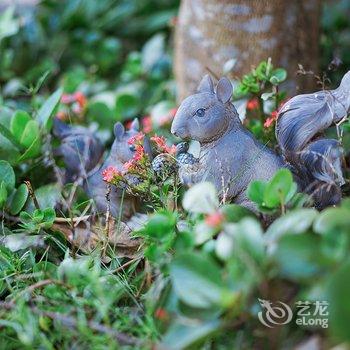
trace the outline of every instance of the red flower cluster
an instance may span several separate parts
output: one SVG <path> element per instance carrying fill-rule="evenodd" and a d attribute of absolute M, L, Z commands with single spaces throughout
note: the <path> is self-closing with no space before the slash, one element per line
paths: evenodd
<path fill-rule="evenodd" d="M 159 309 L 156 309 L 154 317 L 162 321 L 167 320 L 169 318 L 169 314 L 168 313 L 165 309 L 161 308 L 157 308 Z"/>
<path fill-rule="evenodd" d="M 250 99 L 247 103 L 246 109 L 249 110 L 254 110 L 258 108 L 259 106 L 259 102 L 257 98 L 252 98 L 254 99 Z"/>
<path fill-rule="evenodd" d="M 105 181 L 109 183 L 114 182 L 112 181 L 119 177 L 123 175 L 123 174 L 114 167 L 112 166 L 110 166 L 105 169 L 104 169 L 102 173 L 103 179 Z"/>
<path fill-rule="evenodd" d="M 130 171 L 130 172 L 134 171 L 138 168 L 143 165 L 143 164 L 146 160 L 147 156 L 145 153 L 144 148 L 142 144 L 145 136 L 142 132 L 139 132 L 128 140 L 128 144 L 130 145 L 134 145 L 135 147 L 135 152 L 132 159 L 125 163 L 124 163 L 123 167 L 126 171 Z"/>
<path fill-rule="evenodd" d="M 73 104 L 72 108 L 75 113 L 78 114 L 82 113 L 87 103 L 87 101 L 86 97 L 82 92 L 78 91 L 73 94 L 63 94 L 61 98 L 61 102 L 64 104 L 69 105 Z"/>
<path fill-rule="evenodd" d="M 223 222 L 225 218 L 223 214 L 219 212 L 215 212 L 215 213 L 210 214 L 205 218 L 205 222 L 209 227 L 216 228 L 220 226 Z"/>
<path fill-rule="evenodd" d="M 175 145 L 169 146 L 166 143 L 166 141 L 164 137 L 155 135 L 156 136 L 151 137 L 151 141 L 155 142 L 156 145 L 158 149 L 161 153 L 168 153 L 172 155 L 174 155 L 176 152 L 176 147 Z"/>
<path fill-rule="evenodd" d="M 272 125 L 273 125 L 276 120 L 277 120 L 278 116 L 278 111 L 276 110 L 272 112 L 270 117 L 266 119 L 265 124 L 264 122 L 264 127 L 267 128 L 268 128 Z"/>
<path fill-rule="evenodd" d="M 130 138 L 128 141 L 128 144 L 131 145 L 141 145 L 141 144 L 143 141 L 145 135 L 141 132 L 138 133 Z"/>

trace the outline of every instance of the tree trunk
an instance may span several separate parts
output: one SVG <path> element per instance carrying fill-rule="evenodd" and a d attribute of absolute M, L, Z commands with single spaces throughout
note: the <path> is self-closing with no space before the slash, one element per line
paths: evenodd
<path fill-rule="evenodd" d="M 182 0 L 175 35 L 175 74 L 178 85 L 179 100 L 193 93 L 203 74 L 212 72 L 219 77 L 223 75 L 223 67 L 226 62 L 233 58 L 237 60 L 229 78 L 237 78 L 248 72 L 261 61 L 271 57 L 273 65 L 287 68 L 289 75 L 288 81 L 290 90 L 306 91 L 313 87 L 314 81 L 308 77 L 295 77 L 299 62 L 306 69 L 317 72 L 318 66 L 318 60 L 320 0 Z"/>

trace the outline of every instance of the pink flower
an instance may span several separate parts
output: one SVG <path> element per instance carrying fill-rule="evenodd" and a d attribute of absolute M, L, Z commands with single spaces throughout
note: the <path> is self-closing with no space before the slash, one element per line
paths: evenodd
<path fill-rule="evenodd" d="M 252 98 L 254 99 L 250 99 L 247 103 L 247 110 L 254 110 L 258 108 L 259 106 L 259 102 L 257 98 Z"/>
<path fill-rule="evenodd" d="M 225 218 L 223 214 L 219 212 L 214 212 L 216 213 L 210 214 L 205 218 L 205 223 L 209 226 L 213 228 L 217 228 L 219 226 L 223 223 L 224 219 Z"/>
<path fill-rule="evenodd" d="M 168 153 L 171 154 L 175 154 L 176 152 L 176 147 L 175 145 L 169 146 L 166 143 L 166 141 L 164 137 L 162 136 L 153 135 L 155 136 L 151 137 L 151 141 L 155 142 L 160 152 Z"/>
<path fill-rule="evenodd" d="M 147 133 L 151 132 L 153 128 L 152 121 L 151 117 L 149 116 L 145 116 L 143 117 L 141 123 L 142 121 L 143 130 L 146 134 Z"/>
<path fill-rule="evenodd" d="M 127 171 L 129 171 L 133 169 L 135 165 L 135 163 L 134 159 L 132 159 L 127 162 L 123 164 L 123 168 Z"/>
<path fill-rule="evenodd" d="M 128 141 L 128 144 L 131 145 L 135 144 L 136 143 L 141 143 L 143 140 L 145 135 L 141 132 L 138 133 L 130 138 Z"/>
<path fill-rule="evenodd" d="M 264 122 L 264 127 L 267 128 L 268 128 L 272 125 L 273 125 L 276 120 L 277 120 L 278 116 L 278 111 L 276 110 L 272 112 L 270 117 L 266 119 L 265 124 Z"/>
<path fill-rule="evenodd" d="M 115 167 L 111 166 L 110 166 L 103 170 L 102 175 L 103 176 L 103 180 L 109 183 L 111 182 L 117 177 L 122 175 Z"/>
<path fill-rule="evenodd" d="M 74 102 L 75 100 L 74 96 L 70 94 L 63 94 L 61 98 L 61 102 L 64 104 L 70 104 Z"/>

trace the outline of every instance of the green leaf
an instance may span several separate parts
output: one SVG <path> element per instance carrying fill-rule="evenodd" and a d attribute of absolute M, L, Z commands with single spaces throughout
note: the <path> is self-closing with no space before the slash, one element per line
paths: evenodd
<path fill-rule="evenodd" d="M 39 138 L 39 127 L 38 123 L 34 120 L 30 120 L 26 125 L 23 131 L 23 129 L 22 128 L 22 133 L 20 137 L 20 143 L 28 149 L 32 145 L 35 140 Z"/>
<path fill-rule="evenodd" d="M 12 215 L 16 215 L 21 211 L 25 204 L 27 200 L 28 196 L 28 189 L 26 185 L 25 184 L 21 184 L 16 191 L 14 195 L 11 200 L 10 207 L 10 212 Z"/>
<path fill-rule="evenodd" d="M 137 97 L 136 96 L 129 93 L 122 93 L 117 96 L 116 101 L 116 107 L 115 109 L 118 120 L 123 120 L 128 119 L 134 117 L 138 114 L 139 110 L 139 101 Z"/>
<path fill-rule="evenodd" d="M 7 198 L 7 192 L 6 185 L 4 181 L 1 181 L 0 184 L 0 207 L 1 209 L 6 202 Z"/>
<path fill-rule="evenodd" d="M 207 214 L 213 212 L 218 208 L 219 204 L 218 195 L 215 187 L 212 183 L 208 182 L 202 182 L 195 185 L 188 190 L 184 195 L 182 204 L 184 209 L 190 212 L 195 213 L 203 213 Z"/>
<path fill-rule="evenodd" d="M 289 193 L 293 188 L 293 178 L 291 172 L 287 169 L 280 169 L 276 173 L 272 179 L 267 185 L 264 192 L 264 203 L 268 208 L 273 208 L 286 203 L 286 198 Z"/>
<path fill-rule="evenodd" d="M 343 207 L 338 208 L 329 208 L 323 211 L 318 217 L 315 221 L 313 227 L 316 232 L 321 234 L 332 233 L 337 234 L 341 231 L 345 230 L 343 231 L 350 233 L 350 209 Z"/>
<path fill-rule="evenodd" d="M 13 116 L 11 120 L 10 129 L 11 132 L 18 142 L 21 143 L 21 138 L 27 124 L 28 123 L 32 120 L 30 116 L 27 112 L 21 110 L 17 110 Z"/>
<path fill-rule="evenodd" d="M 203 253 L 188 253 L 177 256 L 170 264 L 170 275 L 174 289 L 176 294 L 182 301 L 190 306 L 202 309 L 229 305 L 236 296 L 227 289 L 221 277 L 221 272 L 219 267 L 215 261 L 208 255 Z"/>
<path fill-rule="evenodd" d="M 233 241 L 232 248 L 232 252 L 240 259 L 245 262 L 246 265 L 252 267 L 256 272 L 263 264 L 266 256 L 265 251 L 265 243 L 263 237 L 263 232 L 261 227 L 259 223 L 256 219 L 250 218 L 243 218 L 239 223 L 235 224 L 228 224 L 224 226 L 224 231 L 227 235 L 231 237 Z"/>
<path fill-rule="evenodd" d="M 32 143 L 24 153 L 19 157 L 18 162 L 19 163 L 25 160 L 32 158 L 34 158 L 40 154 L 41 146 L 41 139 L 39 135 Z"/>
<path fill-rule="evenodd" d="M 192 345 L 194 345 L 203 338 L 207 337 L 218 329 L 220 325 L 220 320 L 212 320 L 201 322 L 197 320 L 195 322 L 188 320 L 189 322 L 182 324 L 176 322 L 171 325 L 167 332 L 162 339 L 161 348 L 172 350 L 179 350 L 186 349 Z"/>
<path fill-rule="evenodd" d="M 17 18 L 15 18 L 15 8 L 14 6 L 10 6 L 5 9 L 6 10 L 2 9 L 2 11 L 3 11 L 0 16 L 0 44 L 2 40 L 3 39 L 13 35 L 17 33 L 20 27 L 20 20 Z"/>
<path fill-rule="evenodd" d="M 228 222 L 235 223 L 246 217 L 255 217 L 255 215 L 253 212 L 246 208 L 236 204 L 229 204 L 225 205 L 220 208 L 220 212 L 224 215 L 226 221 Z"/>
<path fill-rule="evenodd" d="M 60 187 L 56 184 L 50 184 L 41 187 L 35 190 L 35 194 L 39 203 L 40 208 L 54 208 L 59 201 L 61 200 L 61 196 Z M 34 211 L 35 209 L 31 199 L 29 200 L 26 207 L 26 211 L 30 212 L 30 213 Z"/>
<path fill-rule="evenodd" d="M 55 109 L 59 103 L 63 92 L 63 88 L 60 88 L 54 92 L 44 103 L 38 112 L 37 119 L 38 123 L 44 128 L 49 129 L 50 122 L 50 118 L 52 115 Z"/>
<path fill-rule="evenodd" d="M 286 234 L 278 242 L 274 255 L 274 259 L 276 262 L 282 276 L 294 280 L 298 281 L 301 279 L 306 279 L 316 276 L 323 268 L 322 264 L 323 260 L 323 257 L 320 250 L 320 240 L 318 236 L 310 234 L 302 234 L 296 235 Z"/>
<path fill-rule="evenodd" d="M 286 234 L 300 234 L 306 232 L 311 226 L 318 213 L 315 209 L 307 208 L 309 209 L 301 209 L 292 211 L 274 221 L 270 226 L 266 232 L 265 237 L 267 241 L 271 243 L 277 241 L 281 237 Z"/>
<path fill-rule="evenodd" d="M 285 69 L 281 68 L 276 68 L 278 69 L 273 70 L 271 74 L 270 81 L 272 84 L 277 85 L 285 80 L 286 80 L 287 76 L 287 72 Z"/>
<path fill-rule="evenodd" d="M 10 194 L 13 190 L 15 186 L 15 182 L 16 180 L 14 171 L 12 167 L 7 161 L 1 160 L 0 161 L 0 179 L 4 182 L 7 192 Z"/>
<path fill-rule="evenodd" d="M 350 260 L 340 266 L 333 276 L 331 276 L 328 282 L 328 296 L 330 312 L 330 319 L 329 323 L 331 332 L 339 341 L 349 342 L 350 340 L 349 326 L 350 322 L 350 302 L 349 298 L 350 292 Z"/>
<path fill-rule="evenodd" d="M 267 183 L 262 181 L 256 180 L 257 181 L 252 181 L 249 185 L 247 189 L 247 195 L 249 199 L 256 203 L 260 205 L 262 205 L 264 201 L 264 195 L 267 185 Z"/>
<path fill-rule="evenodd" d="M 23 146 L 18 142 L 15 136 L 11 133 L 9 129 L 8 129 L 3 125 L 0 122 L 0 132 L 6 139 L 10 141 L 13 146 L 14 146 L 19 150 L 23 150 Z"/>

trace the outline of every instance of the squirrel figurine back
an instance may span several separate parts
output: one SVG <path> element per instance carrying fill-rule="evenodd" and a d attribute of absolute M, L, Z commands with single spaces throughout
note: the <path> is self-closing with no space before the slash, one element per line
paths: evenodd
<path fill-rule="evenodd" d="M 279 168 L 286 167 L 291 169 L 301 190 L 311 194 L 318 208 L 337 203 L 341 197 L 340 187 L 344 182 L 340 165 L 342 153 L 338 140 L 318 140 L 318 134 L 334 123 L 339 121 L 349 113 L 350 101 L 350 71 L 343 79 L 339 88 L 333 91 L 323 91 L 308 95 L 299 95 L 288 101 L 280 110 L 276 128 L 277 139 L 282 151 L 282 157 L 276 154 L 255 139 L 253 135 L 243 126 L 236 110 L 230 101 L 233 90 L 231 83 L 227 78 L 220 78 L 215 90 L 212 80 L 208 74 L 203 78 L 198 87 L 197 93 L 186 98 L 180 106 L 173 121 L 171 132 L 184 140 L 197 140 L 200 144 L 200 153 L 198 162 L 191 164 L 181 164 L 179 172 L 182 182 L 188 186 L 203 181 L 213 182 L 221 197 L 256 211 L 255 205 L 247 198 L 246 189 L 252 180 L 269 180 Z"/>

